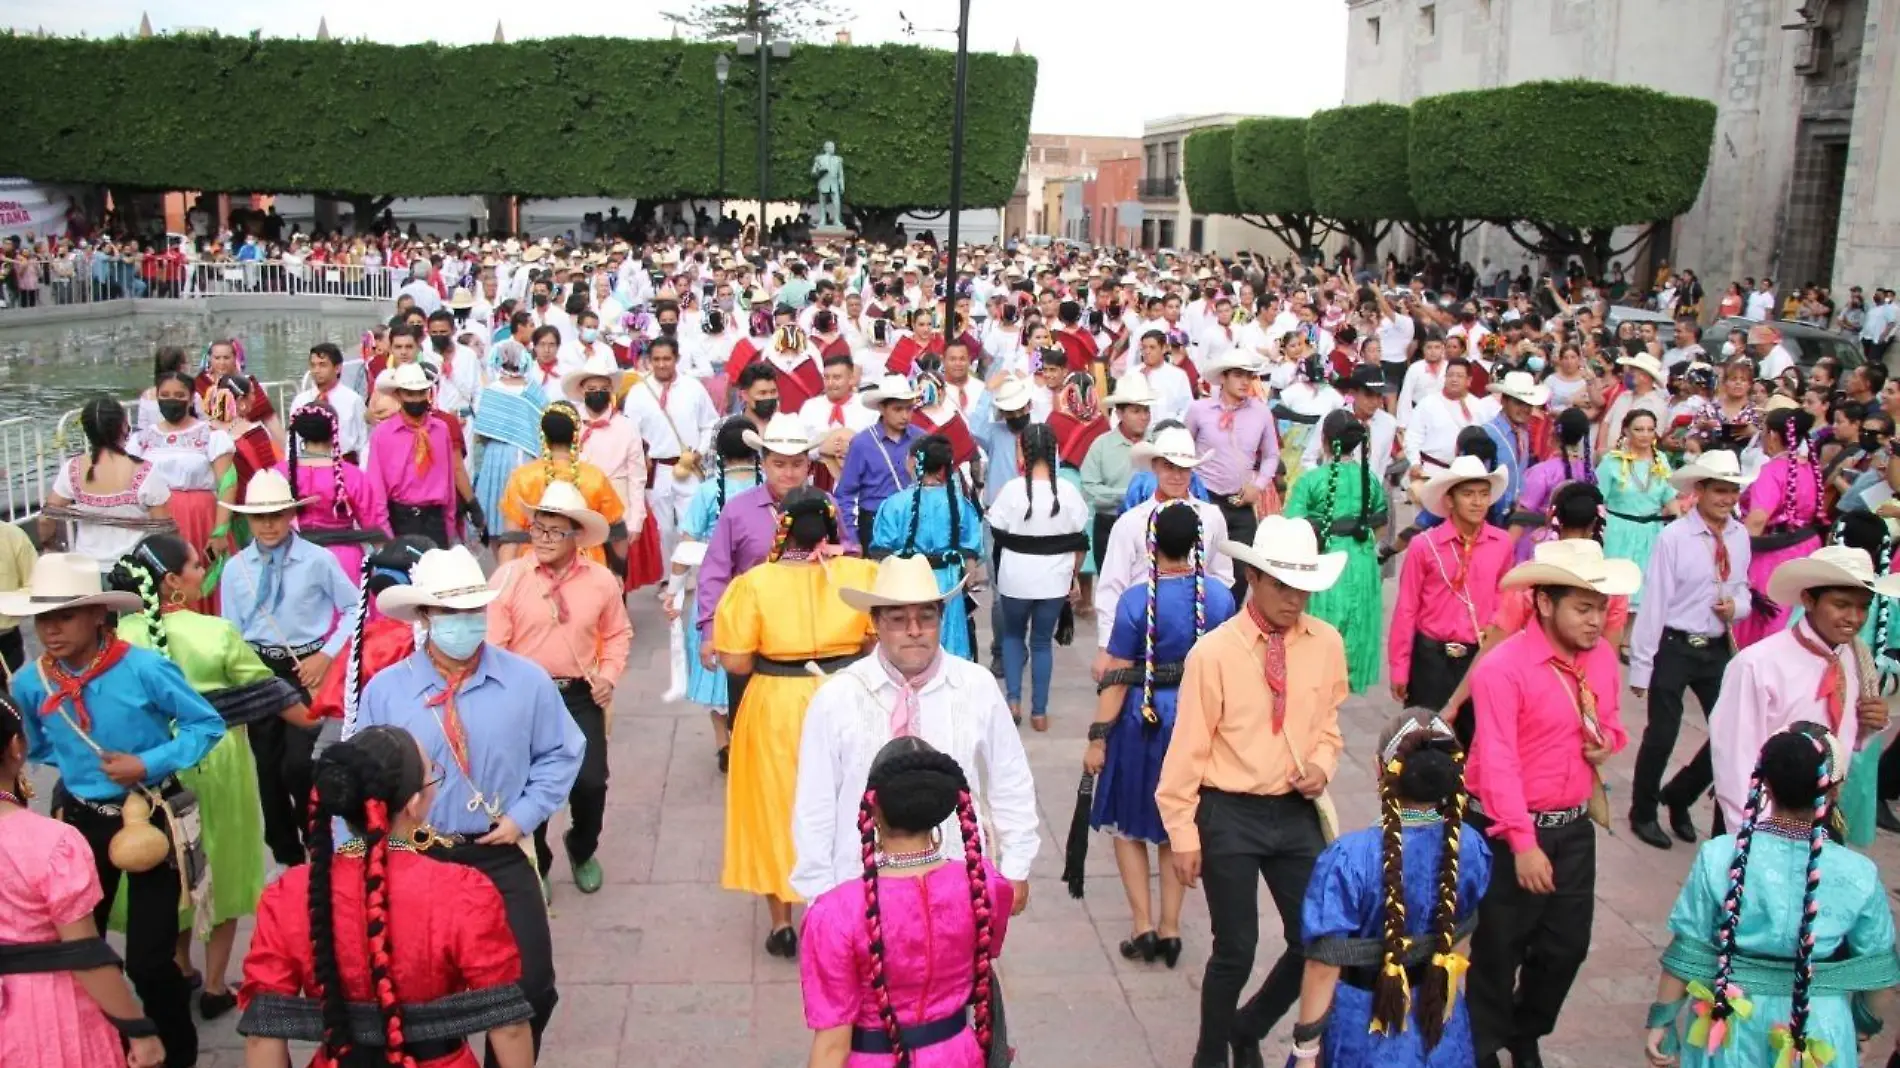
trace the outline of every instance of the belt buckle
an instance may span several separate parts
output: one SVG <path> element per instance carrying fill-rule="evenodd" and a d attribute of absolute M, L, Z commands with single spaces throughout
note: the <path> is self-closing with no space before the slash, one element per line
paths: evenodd
<path fill-rule="evenodd" d="M 452 838 L 442 834 L 429 825 L 425 824 L 417 827 L 411 836 L 411 843 L 418 852 L 426 852 L 437 848 L 446 849 L 450 848 L 455 844 Z"/>
<path fill-rule="evenodd" d="M 1700 649 L 1708 646 L 1711 640 L 1708 636 L 1694 633 L 1690 633 L 1685 636 L 1686 643 L 1692 648 Z"/>
<path fill-rule="evenodd" d="M 1446 642 L 1444 648 L 1447 656 L 1452 659 L 1462 659 L 1470 653 L 1470 648 L 1467 644 L 1460 642 Z"/>

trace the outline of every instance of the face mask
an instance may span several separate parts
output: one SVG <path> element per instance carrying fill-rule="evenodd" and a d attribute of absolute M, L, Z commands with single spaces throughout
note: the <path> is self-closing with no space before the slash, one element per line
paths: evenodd
<path fill-rule="evenodd" d="M 465 660 L 474 655 L 485 639 L 487 626 L 486 612 L 471 612 L 433 616 L 429 622 L 429 640 L 443 654 L 453 660 Z"/>
<path fill-rule="evenodd" d="M 426 415 L 430 409 L 430 402 L 426 400 L 406 401 L 402 403 L 402 409 L 404 413 L 413 418 L 420 418 Z"/>
<path fill-rule="evenodd" d="M 1533 374 L 1541 373 L 1547 367 L 1547 360 L 1541 355 L 1535 355 L 1528 357 L 1526 363 L 1526 368 Z"/>
<path fill-rule="evenodd" d="M 666 322 L 660 324 L 660 335 L 666 337 L 672 337 L 676 334 L 677 328 L 677 323 Z"/>
<path fill-rule="evenodd" d="M 1736 355 L 1738 351 L 1738 346 L 1732 339 L 1724 342 L 1721 351 L 1725 357 L 1732 357 Z"/>
<path fill-rule="evenodd" d="M 1864 432 L 1859 437 L 1859 446 L 1863 451 L 1871 453 L 1877 451 L 1881 446 L 1882 442 L 1877 434 Z"/>
<path fill-rule="evenodd" d="M 754 402 L 752 406 L 753 413 L 760 419 L 769 420 L 777 413 L 779 402 L 777 398 Z"/>
<path fill-rule="evenodd" d="M 533 304 L 537 307 L 545 307 L 549 302 L 549 295 L 542 293 L 538 293 L 533 295 Z"/>
<path fill-rule="evenodd" d="M 435 351 L 439 353 L 445 353 L 449 352 L 453 345 L 453 339 L 448 336 L 443 336 L 431 335 L 431 344 Z"/>
<path fill-rule="evenodd" d="M 183 421 L 188 411 L 188 402 L 184 400 L 172 399 L 163 399 L 156 402 L 163 420 L 172 423 L 178 423 Z"/>
<path fill-rule="evenodd" d="M 1027 428 L 1031 420 L 1028 414 L 1006 416 L 1005 426 L 1013 433 L 1020 433 Z"/>
<path fill-rule="evenodd" d="M 579 337 L 582 342 L 590 345 L 594 343 L 598 340 L 599 334 L 598 330 L 594 328 L 582 328 L 579 332 Z"/>
<path fill-rule="evenodd" d="M 584 401 L 588 409 L 593 412 L 598 413 L 606 411 L 612 401 L 612 394 L 610 390 L 589 390 L 584 393 Z"/>

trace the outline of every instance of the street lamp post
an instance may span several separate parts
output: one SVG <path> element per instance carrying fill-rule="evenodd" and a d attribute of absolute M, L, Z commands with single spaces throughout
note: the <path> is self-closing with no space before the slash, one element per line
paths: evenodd
<path fill-rule="evenodd" d="M 722 52 L 716 57 L 715 72 L 718 85 L 718 118 L 717 189 L 723 216 L 726 191 L 726 92 L 730 68 L 730 58 Z"/>
<path fill-rule="evenodd" d="M 945 279 L 945 316 L 946 332 L 958 329 L 952 317 L 956 306 L 957 268 L 960 214 L 962 205 L 963 152 L 967 81 L 968 29 L 971 0 L 960 0 L 960 11 L 957 29 L 957 46 L 954 75 L 954 95 L 950 171 L 949 216 L 947 230 L 947 246 L 948 256 Z"/>
<path fill-rule="evenodd" d="M 762 27 L 758 31 L 740 36 L 737 42 L 737 51 L 742 56 L 750 56 L 756 51 L 759 63 L 759 118 L 757 141 L 759 189 L 759 214 L 758 223 L 761 235 L 765 230 L 770 175 L 769 98 L 769 56 L 783 60 L 789 57 L 791 49 L 790 41 L 769 38 L 769 32 Z"/>

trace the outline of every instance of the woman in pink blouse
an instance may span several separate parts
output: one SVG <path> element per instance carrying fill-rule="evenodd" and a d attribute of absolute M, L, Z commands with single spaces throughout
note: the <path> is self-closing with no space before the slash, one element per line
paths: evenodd
<path fill-rule="evenodd" d="M 992 1044 L 1004 1042 L 991 962 L 1000 952 L 1013 902 L 1013 888 L 982 856 L 971 796 L 963 771 L 953 759 L 911 736 L 887 743 L 871 767 L 859 817 L 864 859 L 864 879 L 841 885 L 815 899 L 805 919 L 800 966 L 807 1024 L 814 1032 L 811 1068 L 983 1068 Z M 962 834 L 961 857 L 943 850 L 940 828 L 955 813 Z"/>
<path fill-rule="evenodd" d="M 1806 557 L 1821 546 L 1822 503 L 1820 474 L 1808 443 L 1814 417 L 1804 409 L 1780 409 L 1766 416 L 1761 437 L 1762 451 L 1767 458 L 1737 507 L 1751 538 L 1750 587 L 1759 593 L 1766 590 L 1774 569 L 1787 560 Z M 1737 648 L 1744 648 L 1786 627 L 1794 605 L 1776 605 L 1766 612 L 1759 596 L 1753 612 L 1732 626 Z"/>

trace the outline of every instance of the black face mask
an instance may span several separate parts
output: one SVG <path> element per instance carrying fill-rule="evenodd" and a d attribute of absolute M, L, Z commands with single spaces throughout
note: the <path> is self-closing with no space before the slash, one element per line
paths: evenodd
<path fill-rule="evenodd" d="M 446 335 L 430 335 L 431 344 L 435 351 L 439 353 L 446 353 L 450 351 L 453 346 L 453 338 Z"/>
<path fill-rule="evenodd" d="M 431 406 L 429 400 L 402 401 L 402 409 L 404 413 L 413 418 L 421 418 L 429 412 Z"/>
<path fill-rule="evenodd" d="M 1859 437 L 1859 446 L 1863 451 L 1871 453 L 1880 449 L 1884 443 L 1881 436 L 1872 432 L 1862 432 Z"/>
<path fill-rule="evenodd" d="M 612 400 L 612 390 L 589 390 L 584 393 L 584 401 L 587 408 L 592 412 L 599 413 L 607 410 Z"/>
<path fill-rule="evenodd" d="M 1013 433 L 1020 434 L 1031 422 L 1030 414 L 1025 414 L 1006 416 L 1005 423 L 1006 427 Z"/>
<path fill-rule="evenodd" d="M 549 295 L 544 293 L 535 293 L 532 298 L 533 304 L 537 307 L 545 307 L 549 302 Z"/>
<path fill-rule="evenodd" d="M 760 419 L 769 420 L 778 412 L 779 400 L 775 398 L 755 402 L 752 406 L 753 413 Z"/>
<path fill-rule="evenodd" d="M 660 336 L 671 337 L 675 336 L 677 329 L 677 324 L 670 322 L 664 322 L 659 325 Z"/>
<path fill-rule="evenodd" d="M 171 423 L 177 423 L 182 422 L 189 412 L 189 401 L 178 399 L 162 399 L 157 402 L 157 406 L 163 419 Z"/>

